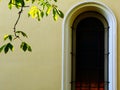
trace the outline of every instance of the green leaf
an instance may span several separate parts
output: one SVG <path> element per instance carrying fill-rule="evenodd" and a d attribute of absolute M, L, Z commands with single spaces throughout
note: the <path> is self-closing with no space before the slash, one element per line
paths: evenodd
<path fill-rule="evenodd" d="M 64 18 L 64 15 L 62 11 L 61 10 L 57 10 L 58 15 L 62 18 Z"/>
<path fill-rule="evenodd" d="M 31 46 L 26 43 L 27 42 L 22 42 L 20 46 L 20 47 L 24 52 L 28 50 L 30 53 L 32 50 Z"/>
<path fill-rule="evenodd" d="M 24 0 L 19 0 L 17 1 L 21 1 L 20 2 L 22 6 L 25 6 L 25 4 Z"/>
<path fill-rule="evenodd" d="M 24 42 L 22 42 L 20 46 L 21 49 L 25 52 L 27 49 L 27 44 Z"/>
<path fill-rule="evenodd" d="M 11 42 L 12 40 L 13 35 L 9 35 L 8 34 L 4 35 L 4 40 L 5 42 L 8 38 Z"/>
<path fill-rule="evenodd" d="M 6 44 L 0 47 L 0 54 L 2 51 L 6 46 Z"/>
<path fill-rule="evenodd" d="M 47 16 L 49 15 L 51 10 L 52 10 L 52 6 L 48 6 L 46 13 L 46 17 Z"/>
<path fill-rule="evenodd" d="M 8 4 L 8 8 L 11 9 L 12 9 L 13 6 L 14 5 L 9 2 Z"/>
<path fill-rule="evenodd" d="M 32 0 L 32 3 L 36 2 L 34 1 L 36 0 Z"/>
<path fill-rule="evenodd" d="M 4 35 L 4 40 L 7 40 L 9 36 L 10 35 L 5 34 L 7 35 Z"/>
<path fill-rule="evenodd" d="M 15 6 L 18 8 L 22 7 L 20 6 L 25 6 L 25 4 L 24 0 L 15 0 Z"/>
<path fill-rule="evenodd" d="M 15 1 L 14 0 L 10 0 L 10 2 L 8 4 L 8 8 L 11 9 L 12 9 L 13 5 L 14 2 L 15 4 Z"/>
<path fill-rule="evenodd" d="M 25 37 L 28 38 L 27 34 L 25 32 L 21 31 L 16 31 L 16 33 L 20 34 Z"/>
<path fill-rule="evenodd" d="M 53 0 L 56 2 L 57 2 L 57 0 Z"/>
<path fill-rule="evenodd" d="M 14 6 L 19 9 L 22 5 L 24 8 L 25 4 L 25 1 L 23 0 L 10 0 L 10 2 L 8 4 L 9 9 L 12 9 L 13 5 Z"/>
<path fill-rule="evenodd" d="M 12 35 L 9 35 L 9 40 L 12 41 Z"/>
<path fill-rule="evenodd" d="M 56 21 L 58 18 L 57 9 L 55 8 L 53 8 L 53 19 Z"/>
<path fill-rule="evenodd" d="M 27 50 L 27 44 L 26 43 L 24 44 L 22 49 L 25 51 Z"/>
<path fill-rule="evenodd" d="M 9 50 L 9 48 L 8 44 L 7 44 L 4 49 L 4 53 L 6 54 Z"/>
<path fill-rule="evenodd" d="M 32 52 L 32 50 L 31 46 L 28 46 L 28 51 Z"/>
<path fill-rule="evenodd" d="M 14 49 L 13 45 L 10 43 L 7 44 L 10 50 L 13 51 Z"/>
<path fill-rule="evenodd" d="M 37 21 L 40 21 L 40 14 L 41 13 L 37 12 L 37 17 L 35 17 L 39 20 Z"/>
<path fill-rule="evenodd" d="M 43 10 L 42 12 L 41 10 L 41 16 L 43 19 L 44 14 Z"/>
<path fill-rule="evenodd" d="M 5 44 L 2 48 L 4 48 L 5 55 L 7 53 L 8 53 L 9 50 L 13 51 L 14 49 L 12 44 L 10 43 Z"/>

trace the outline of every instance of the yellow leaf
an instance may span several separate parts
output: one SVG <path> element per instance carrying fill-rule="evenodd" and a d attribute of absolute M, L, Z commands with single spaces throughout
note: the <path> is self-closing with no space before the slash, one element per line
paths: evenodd
<path fill-rule="evenodd" d="M 29 13 L 28 13 L 32 18 L 36 18 L 38 13 L 40 13 L 40 10 L 36 7 L 38 6 L 32 6 L 30 9 Z"/>
<path fill-rule="evenodd" d="M 49 15 L 52 8 L 52 6 L 49 6 L 46 12 L 46 15 Z"/>
<path fill-rule="evenodd" d="M 10 35 L 7 34 L 5 35 L 4 36 L 4 40 L 6 40 L 6 38 Z"/>

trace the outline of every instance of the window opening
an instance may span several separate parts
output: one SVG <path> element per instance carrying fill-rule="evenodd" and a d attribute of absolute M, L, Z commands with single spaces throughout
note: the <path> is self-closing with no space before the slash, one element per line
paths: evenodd
<path fill-rule="evenodd" d="M 77 17 L 73 24 L 72 41 L 72 74 L 71 81 L 71 90 L 108 90 L 109 85 L 108 74 L 108 57 L 109 53 L 108 40 L 108 28 L 107 23 L 104 17 L 101 15 L 97 13 L 93 12 L 89 12 L 82 14 Z"/>

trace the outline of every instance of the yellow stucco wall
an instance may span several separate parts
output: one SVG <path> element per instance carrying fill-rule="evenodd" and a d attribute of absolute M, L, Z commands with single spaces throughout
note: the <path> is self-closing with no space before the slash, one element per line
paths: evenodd
<path fill-rule="evenodd" d="M 39 22 L 30 18 L 28 18 L 26 12 L 25 13 L 21 18 L 18 28 L 28 33 L 29 39 L 27 40 L 31 45 L 33 49 L 32 53 L 26 52 L 28 53 L 25 53 L 19 50 L 16 50 L 12 53 L 4 54 L 0 54 L 0 90 L 61 90 L 61 80 L 62 52 L 62 19 L 59 19 L 56 23 L 49 17 L 45 18 Z M 0 4 L 0 37 L 1 39 L 3 35 L 7 33 L 12 33 L 13 28 L 12 30 L 14 24 L 17 17 L 17 11 L 15 10 L 11 12 L 10 10 L 6 8 L 7 6 L 7 1 L 9 0 L 3 0 Z M 117 41 L 118 45 L 117 49 L 118 55 L 117 59 L 118 67 L 118 78 L 117 76 L 118 84 L 118 90 L 120 90 L 120 84 L 119 86 L 120 80 L 120 74 L 119 72 L 120 68 L 119 64 L 120 59 L 119 52 L 120 54 L 120 49 L 119 45 L 120 43 L 119 38 L 120 40 L 120 34 L 119 29 L 120 29 L 119 25 L 120 21 L 120 11 L 119 7 L 120 5 L 120 1 L 118 0 L 97 0 L 95 1 L 100 1 L 104 3 L 112 9 L 117 19 L 118 26 L 117 33 Z M 78 3 L 79 2 L 86 1 L 84 0 L 58 0 L 57 4 L 64 13 L 65 14 L 73 5 Z M 19 43 L 19 41 L 16 41 L 16 47 Z M 23 10 L 26 11 L 27 9 Z"/>

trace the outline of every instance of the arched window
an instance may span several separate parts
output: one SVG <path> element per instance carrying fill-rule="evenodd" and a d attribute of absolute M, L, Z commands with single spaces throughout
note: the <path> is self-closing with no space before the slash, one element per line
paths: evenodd
<path fill-rule="evenodd" d="M 72 31 L 72 56 L 72 64 L 71 62 L 72 69 L 71 86 L 71 90 L 108 90 L 109 82 L 108 76 L 108 72 L 109 66 L 108 68 L 109 57 L 108 59 L 109 52 L 108 43 L 109 43 L 108 39 L 109 27 L 104 17 L 98 13 L 96 12 L 85 12 L 81 14 L 75 19 L 75 20 L 73 24 Z"/>
<path fill-rule="evenodd" d="M 81 87 L 82 88 L 86 87 L 83 85 L 86 85 L 87 88 L 88 86 L 90 90 L 117 90 L 117 37 L 116 39 L 117 35 L 116 33 L 117 29 L 117 24 L 115 16 L 109 7 L 108 7 L 104 4 L 100 2 L 96 1 L 90 2 L 92 1 L 84 1 L 86 2 L 79 3 L 71 8 L 66 15 L 63 22 L 62 45 L 62 90 L 83 90 L 79 88 Z M 92 84 L 97 84 L 94 86 L 98 89 L 93 88 Z M 79 69 L 83 69 L 80 72 L 83 74 L 79 74 L 79 70 Z M 89 73 L 90 70 L 90 74 L 89 78 L 87 74 Z M 88 83 L 89 84 L 82 84 L 84 83 Z M 86 70 L 87 72 L 83 72 Z M 89 66 L 89 69 L 85 69 L 88 68 Z M 82 49 L 85 48 L 87 49 Z M 96 68 L 97 70 L 94 69 Z M 78 89 L 76 88 L 79 87 Z"/>

